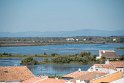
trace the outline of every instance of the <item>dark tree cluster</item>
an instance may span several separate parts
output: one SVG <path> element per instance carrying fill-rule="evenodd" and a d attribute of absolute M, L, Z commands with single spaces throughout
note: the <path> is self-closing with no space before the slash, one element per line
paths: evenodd
<path fill-rule="evenodd" d="M 38 64 L 38 60 L 37 62 L 33 57 L 29 57 L 24 59 L 21 61 L 22 66 L 23 65 L 37 65 Z"/>
<path fill-rule="evenodd" d="M 52 59 L 52 62 L 55 63 L 72 63 L 70 62 L 75 63 L 75 62 L 78 63 L 88 64 L 96 61 L 96 57 L 92 55 L 90 54 L 92 53 L 86 52 L 82 52 L 78 55 L 74 55 L 66 56 L 59 56 Z"/>

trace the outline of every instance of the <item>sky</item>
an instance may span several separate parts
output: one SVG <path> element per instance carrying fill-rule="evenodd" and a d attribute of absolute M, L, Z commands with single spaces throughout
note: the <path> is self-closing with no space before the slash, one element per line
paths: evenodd
<path fill-rule="evenodd" d="M 124 0 L 0 0 L 0 32 L 18 32 L 37 31 L 45 32 L 50 31 L 70 31 L 87 29 L 106 30 L 124 30 Z"/>

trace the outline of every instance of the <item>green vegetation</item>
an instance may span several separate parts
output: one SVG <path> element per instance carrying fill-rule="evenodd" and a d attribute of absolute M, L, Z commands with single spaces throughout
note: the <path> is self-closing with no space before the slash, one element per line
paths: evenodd
<path fill-rule="evenodd" d="M 76 53 L 76 55 L 62 56 L 54 57 L 51 61 L 51 62 L 56 63 L 63 63 L 61 64 L 66 63 L 75 63 L 86 64 L 90 64 L 95 62 L 96 60 L 95 56 L 91 55 L 91 53 L 87 52 L 81 52 L 78 56 Z"/>
<path fill-rule="evenodd" d="M 48 62 L 50 62 L 58 64 L 67 64 L 72 63 L 77 64 L 75 63 L 80 64 L 89 64 L 102 63 L 107 59 L 103 57 L 103 58 L 97 60 L 96 57 L 96 55 L 91 55 L 91 53 L 89 52 L 82 52 L 79 54 L 71 55 L 61 56 L 57 56 L 52 58 L 51 61 Z"/>
<path fill-rule="evenodd" d="M 97 63 L 103 63 L 107 60 L 105 59 L 107 58 L 103 57 L 102 58 L 97 60 L 96 57 L 96 55 L 93 55 L 89 52 L 81 52 L 80 54 L 68 55 L 60 55 L 55 53 L 49 54 L 44 53 L 44 54 L 27 55 L 12 54 L 10 53 L 0 53 L 0 58 L 16 58 L 14 57 L 18 58 L 22 58 L 21 64 L 25 65 L 29 65 L 44 64 L 48 63 L 53 64 L 92 64 L 90 65 Z M 120 56 L 119 60 L 124 60 L 124 55 L 123 55 L 121 56 Z M 37 61 L 36 58 L 42 58 L 43 60 L 41 61 Z M 114 60 L 116 60 L 115 58 Z"/>
<path fill-rule="evenodd" d="M 80 54 L 70 55 L 59 55 L 55 53 L 50 55 L 46 55 L 50 57 L 45 57 L 43 61 L 39 62 L 36 63 L 43 64 L 47 63 L 62 64 L 72 64 L 70 63 L 77 64 L 90 64 L 99 63 L 100 61 L 101 60 L 96 60 L 96 56 L 95 55 L 91 55 L 91 53 L 89 52 L 81 52 Z M 29 63 L 30 59 L 31 58 L 26 58 L 26 59 L 22 60 L 22 63 L 26 64 L 27 63 L 28 64 Z M 28 61 L 27 59 L 28 59 L 29 59 Z"/>
<path fill-rule="evenodd" d="M 19 37 L 15 38 L 17 37 L 10 38 L 6 37 L 0 38 L 0 46 L 37 46 L 50 45 L 65 44 L 97 44 L 102 43 L 100 44 L 111 43 L 124 43 L 124 36 L 112 36 L 108 37 L 94 36 L 76 36 L 74 37 L 70 37 L 74 39 L 75 40 L 70 41 L 66 40 L 69 38 L 67 37 Z M 76 40 L 77 38 L 78 40 L 78 41 Z"/>
<path fill-rule="evenodd" d="M 39 64 L 38 61 L 36 61 L 33 57 L 29 57 L 24 59 L 21 61 L 21 64 L 26 65 L 35 65 Z"/>
<path fill-rule="evenodd" d="M 47 55 L 41 54 L 36 54 L 32 57 L 49 57 Z"/>
<path fill-rule="evenodd" d="M 27 57 L 26 55 L 17 54 L 7 53 L 3 52 L 5 53 L 0 53 L 0 57 L 3 58 L 7 58 L 16 57 L 20 58 Z"/>
<path fill-rule="evenodd" d="M 120 60 L 124 60 L 124 53 L 121 57 L 120 55 Z"/>
<path fill-rule="evenodd" d="M 7 53 L 3 52 L 5 53 L 0 53 L 0 58 L 12 58 L 10 57 L 15 58 L 13 57 L 20 58 L 25 58 L 29 56 L 36 57 L 40 57 L 44 58 L 51 57 L 50 55 L 38 54 L 33 55 L 29 55 L 17 54 L 11 53 Z"/>

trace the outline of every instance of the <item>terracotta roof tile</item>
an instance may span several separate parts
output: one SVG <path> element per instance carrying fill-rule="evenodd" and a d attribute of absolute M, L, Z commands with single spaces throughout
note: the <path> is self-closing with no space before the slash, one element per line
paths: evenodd
<path fill-rule="evenodd" d="M 63 76 L 66 77 L 71 77 L 73 79 L 70 79 L 71 82 L 76 83 L 76 80 L 82 80 L 80 81 L 84 80 L 89 82 L 91 80 L 100 76 L 106 75 L 108 73 L 99 72 L 97 71 L 93 72 L 83 71 L 78 72 L 80 71 L 75 71 L 77 72 L 74 72 L 70 74 Z"/>
<path fill-rule="evenodd" d="M 95 71 L 95 72 L 81 71 L 80 72 L 78 71 L 71 73 L 64 76 L 62 77 L 71 77 L 73 81 L 74 80 L 78 79 L 83 80 L 90 80 L 95 78 L 99 76 L 106 75 L 107 73 Z"/>
<path fill-rule="evenodd" d="M 119 58 L 119 56 L 115 53 L 117 52 L 113 51 L 103 50 L 104 51 L 100 51 L 102 56 L 108 58 Z"/>
<path fill-rule="evenodd" d="M 110 64 L 115 67 L 117 68 L 122 67 L 124 68 L 124 61 L 110 61 Z"/>
<path fill-rule="evenodd" d="M 60 79 L 48 78 L 42 78 L 38 77 L 34 77 L 32 78 L 22 82 L 23 83 L 65 83 L 65 80 Z"/>
<path fill-rule="evenodd" d="M 63 76 L 63 77 L 67 77 L 74 78 L 78 77 L 87 73 L 88 72 L 82 71 L 78 72 L 80 71 L 75 71 L 77 72 L 73 72 L 69 74 Z"/>
<path fill-rule="evenodd" d="M 45 80 L 42 80 L 44 81 L 40 83 L 65 83 L 65 80 L 59 79 L 55 79 L 49 78 Z"/>
<path fill-rule="evenodd" d="M 99 68 L 103 68 L 112 69 L 116 70 L 116 68 L 110 64 L 94 64 L 96 68 L 98 67 Z"/>
<path fill-rule="evenodd" d="M 97 78 L 90 81 L 90 83 L 111 83 L 112 81 L 117 80 L 123 77 L 123 72 L 113 72 L 115 73 L 108 74 Z M 122 81 L 121 83 L 123 83 Z M 117 81 L 117 83 L 118 83 L 118 82 Z"/>
<path fill-rule="evenodd" d="M 29 78 L 34 77 L 34 76 L 30 70 L 25 66 L 8 66 L 4 67 L 0 66 L 0 81 L 21 81 L 29 79 Z"/>

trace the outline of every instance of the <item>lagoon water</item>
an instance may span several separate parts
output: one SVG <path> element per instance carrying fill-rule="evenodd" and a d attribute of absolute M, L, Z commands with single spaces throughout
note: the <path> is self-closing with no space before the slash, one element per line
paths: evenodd
<path fill-rule="evenodd" d="M 38 65 L 28 66 L 28 67 L 32 72 L 34 75 L 38 76 L 43 75 L 47 75 L 52 76 L 57 75 L 61 76 L 72 72 L 76 71 L 80 68 L 85 71 L 91 66 L 87 65 L 83 65 L 71 64 L 64 64 L 66 65 L 60 64 L 62 65 L 58 64 L 40 64 L 42 65 Z M 1 58 L 0 61 L 0 66 L 20 66 L 21 59 L 17 58 L 7 58 L 5 59 Z"/>
<path fill-rule="evenodd" d="M 12 47 L 0 47 L 0 53 L 6 52 L 9 53 L 24 54 L 41 54 L 45 53 L 49 54 L 54 53 L 63 54 L 67 55 L 65 54 L 74 54 L 79 53 L 83 51 L 88 51 L 92 53 L 93 54 L 98 55 L 98 50 L 114 50 L 118 53 L 117 54 L 121 55 L 124 54 L 124 49 L 119 50 L 116 48 L 123 47 L 124 47 L 124 44 L 121 44 L 118 43 L 114 44 L 71 44 L 55 45 L 39 46 L 28 46 Z"/>
<path fill-rule="evenodd" d="M 92 53 L 93 54 L 98 55 L 98 50 L 114 50 L 116 51 L 118 55 L 120 55 L 124 54 L 124 49 L 119 50 L 119 49 L 116 48 L 123 47 L 124 47 L 124 44 L 65 44 L 63 45 L 56 45 L 40 46 L 29 46 L 13 47 L 0 47 L 0 53 L 6 52 L 9 53 L 24 54 L 28 55 L 32 54 L 49 53 L 47 54 L 56 53 L 65 55 L 68 54 L 74 54 L 79 53 L 83 51 L 87 51 Z M 87 65 L 82 65 L 70 64 L 66 65 L 54 64 L 44 64 L 40 65 L 36 65 L 27 67 L 34 73 L 32 74 L 34 74 L 38 76 L 41 75 L 62 75 L 70 73 L 75 71 L 79 69 L 77 68 L 80 68 L 85 71 L 86 70 L 91 66 Z M 0 66 L 20 66 L 21 59 L 17 58 L 5 58 L 7 59 L 0 58 Z"/>

